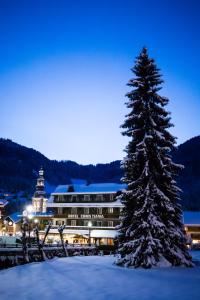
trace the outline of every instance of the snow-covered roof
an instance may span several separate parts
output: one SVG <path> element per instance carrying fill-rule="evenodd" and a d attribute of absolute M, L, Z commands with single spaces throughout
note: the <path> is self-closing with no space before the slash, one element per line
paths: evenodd
<path fill-rule="evenodd" d="M 47 207 L 98 207 L 114 207 L 112 208 L 119 207 L 117 208 L 123 207 L 123 206 L 120 200 L 115 200 L 117 201 L 109 202 L 83 202 L 75 203 L 77 202 L 70 203 L 72 202 L 66 203 L 48 202 L 47 205 Z"/>
<path fill-rule="evenodd" d="M 8 203 L 8 201 L 4 199 L 0 199 L 0 206 L 3 207 L 7 205 Z"/>
<path fill-rule="evenodd" d="M 21 221 L 21 217 L 20 212 L 17 212 L 13 213 L 6 217 L 6 219 L 9 218 L 14 222 L 12 223 L 19 223 L 17 222 Z"/>
<path fill-rule="evenodd" d="M 97 183 L 93 184 L 88 184 L 90 185 L 82 184 L 64 185 L 59 185 L 56 189 L 52 194 L 69 194 L 86 193 L 84 194 L 93 193 L 106 193 L 110 192 L 111 193 L 115 193 L 124 189 L 126 189 L 126 184 L 110 183 Z M 68 193 L 68 189 L 71 187 L 73 187 L 73 191 L 69 192 Z"/>
<path fill-rule="evenodd" d="M 36 212 L 32 213 L 32 216 L 35 217 L 54 217 L 54 215 L 52 211 L 47 211 L 49 212 Z M 22 212 L 17 214 L 20 216 L 18 217 L 22 218 L 23 216 Z"/>
<path fill-rule="evenodd" d="M 189 211 L 185 211 L 183 214 L 183 221 L 185 225 L 200 225 L 200 211 L 194 212 Z"/>

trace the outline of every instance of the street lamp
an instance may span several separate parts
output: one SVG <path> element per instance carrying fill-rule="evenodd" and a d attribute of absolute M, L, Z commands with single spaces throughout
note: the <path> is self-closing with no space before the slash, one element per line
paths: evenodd
<path fill-rule="evenodd" d="M 38 231 L 39 227 L 38 229 L 39 225 L 39 220 L 38 219 L 34 219 L 33 221 L 35 225 L 34 229 L 34 233 L 36 228 Z"/>
<path fill-rule="evenodd" d="M 28 229 L 28 235 L 29 247 L 31 244 L 30 238 L 31 232 L 31 221 L 33 217 L 32 211 L 33 213 L 33 206 L 31 205 L 27 205 L 25 209 L 22 214 L 23 216 L 23 223 L 24 231 L 23 235 L 24 233 L 24 237 L 26 240 L 26 235 L 25 230 L 26 232 L 26 225 Z"/>
<path fill-rule="evenodd" d="M 90 220 L 88 223 L 89 234 L 89 238 L 88 243 L 89 241 L 89 247 L 91 244 L 91 231 L 92 223 Z"/>
<path fill-rule="evenodd" d="M 28 214 L 28 218 L 30 221 L 33 217 L 33 215 L 32 214 Z"/>
<path fill-rule="evenodd" d="M 27 205 L 26 210 L 28 213 L 29 214 L 31 214 L 33 211 L 33 206 L 31 205 Z"/>
<path fill-rule="evenodd" d="M 28 215 L 28 214 L 27 210 L 24 210 L 22 214 L 24 218 L 25 216 L 25 219 Z"/>

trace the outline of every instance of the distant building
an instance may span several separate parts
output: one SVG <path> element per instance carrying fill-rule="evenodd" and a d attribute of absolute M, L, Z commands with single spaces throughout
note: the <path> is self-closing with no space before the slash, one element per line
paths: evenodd
<path fill-rule="evenodd" d="M 4 219 L 6 215 L 6 206 L 8 205 L 8 201 L 5 199 L 0 199 L 0 236 L 2 235 L 2 231 L 4 227 Z"/>
<path fill-rule="evenodd" d="M 4 230 L 6 234 L 12 235 L 19 234 L 21 230 L 21 217 L 20 212 L 16 212 L 11 214 L 4 219 Z"/>
<path fill-rule="evenodd" d="M 198 210 L 197 212 L 185 211 L 183 215 L 183 220 L 185 228 L 186 233 L 191 239 L 193 244 L 199 244 L 200 242 L 200 213 Z"/>

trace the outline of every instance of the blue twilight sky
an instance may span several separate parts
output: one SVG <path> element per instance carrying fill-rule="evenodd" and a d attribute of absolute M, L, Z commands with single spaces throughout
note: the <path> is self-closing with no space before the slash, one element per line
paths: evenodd
<path fill-rule="evenodd" d="M 133 65 L 135 57 L 144 45 L 148 47 L 151 56 L 155 58 L 164 75 L 165 85 L 161 93 L 171 99 L 167 110 L 172 111 L 172 120 L 175 125 L 171 132 L 178 137 L 178 144 L 200 133 L 200 59 L 199 55 L 200 41 L 200 1 L 188 0 L 159 1 L 113 0 L 102 1 L 94 0 L 70 0 L 23 0 L 0 0 L 0 136 L 33 148 L 41 152 L 51 159 L 69 159 L 85 164 L 111 161 L 122 158 L 127 139 L 121 136 L 119 127 L 123 122 L 127 110 L 124 104 L 126 100 L 124 96 L 129 89 L 126 84 L 132 76 L 130 69 Z"/>

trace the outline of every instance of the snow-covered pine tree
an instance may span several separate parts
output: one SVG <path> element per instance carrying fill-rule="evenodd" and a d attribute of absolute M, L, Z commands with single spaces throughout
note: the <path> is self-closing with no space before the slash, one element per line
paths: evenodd
<path fill-rule="evenodd" d="M 175 179 L 182 167 L 172 162 L 170 152 L 174 147 L 176 138 L 171 135 L 167 129 L 171 127 L 169 113 L 165 109 L 168 99 L 158 94 L 163 82 L 159 71 L 153 59 L 149 58 L 147 50 L 145 47 L 136 60 L 135 66 L 132 70 L 136 77 L 130 80 L 128 85 L 134 89 L 127 94 L 128 100 L 126 104 L 130 111 L 126 118 L 122 127 L 124 130 L 123 134 L 129 137 L 130 141 L 125 150 L 127 154 L 123 162 L 124 173 L 125 173 L 123 180 L 128 185 L 127 190 L 122 193 L 120 197 L 124 207 L 121 216 L 121 223 L 118 228 L 119 253 L 121 257 L 115 262 L 119 265 L 149 268 L 153 266 L 178 266 L 183 265 L 188 266 L 192 266 L 191 258 L 187 250 L 183 224 L 181 207 L 179 203 L 179 196 L 180 190 L 176 185 Z"/>

